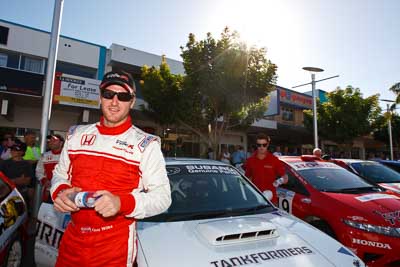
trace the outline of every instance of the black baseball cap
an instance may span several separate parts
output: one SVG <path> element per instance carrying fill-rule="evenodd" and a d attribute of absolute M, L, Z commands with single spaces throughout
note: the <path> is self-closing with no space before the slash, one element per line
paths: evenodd
<path fill-rule="evenodd" d="M 65 141 L 63 136 L 62 136 L 58 134 L 53 134 L 49 135 L 46 137 L 48 141 L 49 140 L 53 138 L 57 139 L 63 142 Z"/>
<path fill-rule="evenodd" d="M 11 150 L 17 151 L 21 151 L 25 152 L 27 148 L 26 144 L 19 141 L 16 141 L 14 145 L 11 148 Z"/>
<path fill-rule="evenodd" d="M 120 70 L 115 70 L 117 71 L 112 71 L 105 74 L 100 85 L 100 89 L 104 89 L 109 86 L 112 85 L 119 85 L 123 87 L 128 91 L 131 93 L 135 93 L 136 89 L 134 81 L 132 75 L 124 71 Z"/>

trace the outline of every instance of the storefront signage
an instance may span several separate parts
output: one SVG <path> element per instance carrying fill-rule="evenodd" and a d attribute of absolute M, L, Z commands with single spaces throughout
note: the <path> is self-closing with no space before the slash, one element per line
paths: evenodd
<path fill-rule="evenodd" d="M 28 95 L 38 96 L 42 96 L 42 92 L 44 79 L 44 75 L 40 74 L 23 71 L 4 67 L 0 67 L 0 92 L 4 92 L 21 94 Z"/>
<path fill-rule="evenodd" d="M 299 93 L 280 87 L 279 90 L 280 97 L 280 101 L 286 103 L 298 106 L 303 108 L 310 109 L 312 108 L 312 97 L 310 96 Z"/>
<path fill-rule="evenodd" d="M 59 103 L 59 104 L 82 107 L 87 108 L 99 108 L 99 88 L 100 80 L 91 79 L 67 74 L 60 73 L 56 73 L 55 81 L 54 86 L 54 103 Z"/>

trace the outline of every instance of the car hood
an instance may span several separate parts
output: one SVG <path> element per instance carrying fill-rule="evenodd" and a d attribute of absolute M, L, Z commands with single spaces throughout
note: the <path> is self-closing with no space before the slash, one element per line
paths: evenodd
<path fill-rule="evenodd" d="M 359 260 L 354 254 L 337 242 L 314 228 L 283 212 L 278 211 L 273 213 L 258 215 L 217 219 L 190 221 L 161 223 L 139 222 L 138 227 L 139 248 L 138 257 L 139 266 L 157 267 L 162 266 L 238 266 L 250 264 L 257 264 L 261 266 L 354 266 L 353 261 Z"/>
<path fill-rule="evenodd" d="M 394 194 L 382 193 L 349 194 L 335 193 L 322 193 L 334 199 L 338 202 L 342 204 L 342 213 L 346 213 L 348 215 L 348 219 L 352 219 L 358 221 L 371 223 L 382 226 L 400 227 L 400 197 Z"/>
<path fill-rule="evenodd" d="M 399 195 L 400 195 L 400 183 L 379 183 L 379 185 L 396 193 Z"/>

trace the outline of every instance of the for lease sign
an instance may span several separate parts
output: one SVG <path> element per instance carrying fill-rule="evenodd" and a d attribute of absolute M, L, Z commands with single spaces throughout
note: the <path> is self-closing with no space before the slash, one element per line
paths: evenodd
<path fill-rule="evenodd" d="M 54 103 L 59 103 L 59 104 L 82 107 L 87 108 L 99 108 L 99 88 L 100 80 L 91 79 L 67 74 L 60 73 L 56 73 L 55 81 L 54 86 Z"/>

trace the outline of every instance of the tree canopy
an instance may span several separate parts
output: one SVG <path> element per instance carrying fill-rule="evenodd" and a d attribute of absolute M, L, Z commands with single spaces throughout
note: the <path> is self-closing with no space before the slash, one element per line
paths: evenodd
<path fill-rule="evenodd" d="M 204 40 L 197 41 L 193 33 L 189 35 L 189 39 L 185 47 L 181 47 L 184 68 L 186 76 L 184 88 L 187 100 L 191 100 L 193 104 L 192 109 L 185 112 L 190 115 L 182 118 L 182 122 L 203 133 L 208 133 L 208 140 L 216 147 L 221 137 L 226 130 L 238 126 L 247 127 L 257 119 L 263 117 L 267 108 L 269 92 L 273 90 L 276 79 L 276 65 L 266 58 L 266 49 L 253 47 L 248 48 L 244 43 L 240 42 L 238 33 L 225 28 L 219 39 L 215 39 L 209 32 Z M 192 121 L 194 116 L 196 120 Z"/>
<path fill-rule="evenodd" d="M 385 112 L 385 114 L 384 115 L 380 115 L 376 120 L 373 125 L 374 128 L 373 133 L 374 138 L 387 144 L 389 143 L 389 141 L 388 120 L 391 119 L 392 135 L 393 146 L 399 146 L 400 126 L 400 117 L 398 114 Z"/>
<path fill-rule="evenodd" d="M 360 89 L 348 86 L 344 89 L 338 88 L 334 91 L 327 94 L 328 101 L 323 103 L 318 103 L 317 107 L 318 119 L 318 132 L 321 137 L 335 142 L 339 144 L 351 145 L 354 138 L 362 136 L 371 133 L 372 129 L 372 124 L 381 111 L 378 101 L 380 95 L 378 94 L 365 98 L 364 99 Z M 305 117 L 305 125 L 311 132 L 313 128 L 312 115 L 312 110 L 304 111 Z"/>
<path fill-rule="evenodd" d="M 182 107 L 184 104 L 184 100 L 182 88 L 183 80 L 184 79 L 182 75 L 171 74 L 170 69 L 165 59 L 164 55 L 159 67 L 151 66 L 153 67 L 143 66 L 142 71 L 142 78 L 141 87 L 143 96 L 147 103 L 147 106 L 142 105 L 142 111 L 155 121 L 164 127 L 176 123 L 176 122 L 182 114 Z"/>
<path fill-rule="evenodd" d="M 202 141 L 217 150 L 220 139 L 226 130 L 239 127 L 248 127 L 257 119 L 262 118 L 268 107 L 269 100 L 268 95 L 274 88 L 277 67 L 266 58 L 266 48 L 248 47 L 240 41 L 238 33 L 225 28 L 221 34 L 220 39 L 216 39 L 208 32 L 206 39 L 198 41 L 193 34 L 189 34 L 188 42 L 185 47 L 181 47 L 185 75 L 172 75 L 164 57 L 159 67 L 151 67 L 143 66 L 142 71 L 142 86 L 143 96 L 148 105 L 142 107 L 145 112 L 158 123 L 164 126 L 172 124 L 178 124 L 187 128 L 198 134 Z"/>
<path fill-rule="evenodd" d="M 396 95 L 396 104 L 400 104 L 400 82 L 396 83 L 388 89 L 391 91 L 395 93 Z M 393 105 L 392 108 L 393 108 L 397 105 Z"/>

